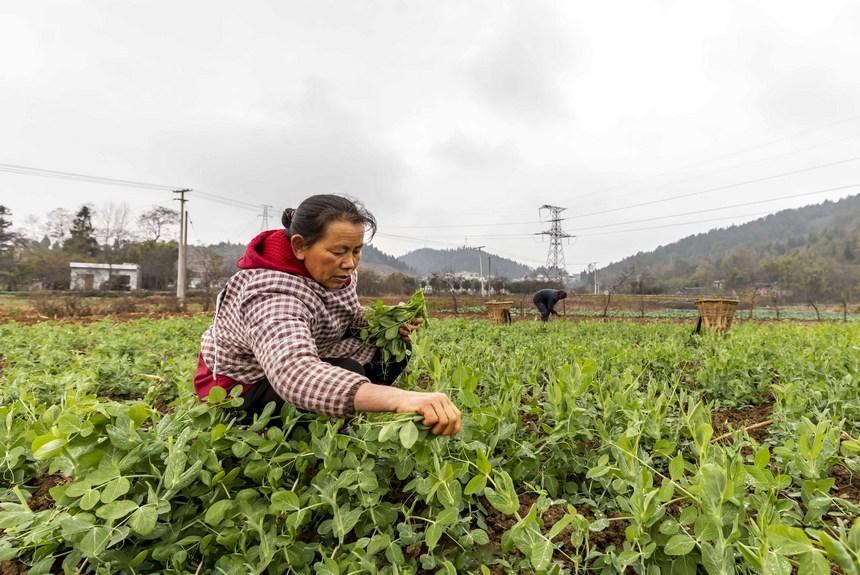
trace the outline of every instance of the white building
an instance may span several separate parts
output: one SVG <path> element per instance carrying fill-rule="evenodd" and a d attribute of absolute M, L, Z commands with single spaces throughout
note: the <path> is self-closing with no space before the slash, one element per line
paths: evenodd
<path fill-rule="evenodd" d="M 70 269 L 71 277 L 70 290 L 94 290 L 101 289 L 102 285 L 112 280 L 122 286 L 129 286 L 125 289 L 134 290 L 138 289 L 139 265 L 130 263 L 114 264 L 90 263 L 70 262 Z"/>

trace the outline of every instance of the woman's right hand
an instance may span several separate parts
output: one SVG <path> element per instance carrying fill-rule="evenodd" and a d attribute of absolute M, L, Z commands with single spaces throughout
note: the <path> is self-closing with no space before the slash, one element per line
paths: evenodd
<path fill-rule="evenodd" d="M 370 383 L 366 383 L 359 386 L 354 399 L 355 410 L 361 412 L 392 412 L 403 413 L 410 412 L 417 413 L 423 416 L 425 425 L 432 426 L 431 433 L 451 436 L 455 435 L 461 430 L 462 416 L 460 411 L 453 403 L 446 394 L 438 392 L 422 392 L 405 390 L 394 387 Z"/>
<path fill-rule="evenodd" d="M 423 423 L 428 426 L 433 426 L 431 430 L 433 434 L 440 434 L 448 436 L 453 436 L 460 432 L 462 421 L 462 415 L 460 411 L 445 393 L 437 392 L 422 392 L 406 391 L 410 395 L 405 396 L 397 406 L 396 412 L 412 412 L 420 414 L 424 417 Z"/>

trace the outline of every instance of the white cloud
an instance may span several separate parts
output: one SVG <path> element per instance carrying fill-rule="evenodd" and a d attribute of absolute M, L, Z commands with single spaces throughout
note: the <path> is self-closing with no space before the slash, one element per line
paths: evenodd
<path fill-rule="evenodd" d="M 294 205 L 311 192 L 345 192 L 362 198 L 386 227 L 406 235 L 460 243 L 499 231 L 482 223 L 532 222 L 501 228 L 524 236 L 542 230 L 536 207 L 553 202 L 580 214 L 763 176 L 860 154 L 857 111 L 860 8 L 849 0 L 815 4 L 779 1 L 710 3 L 629 1 L 581 3 L 465 0 L 457 3 L 229 2 L 70 2 L 48 0 L 0 7 L 0 162 L 192 187 L 257 204 Z M 11 206 L 19 227 L 27 213 L 41 214 L 59 206 L 128 201 L 136 210 L 156 202 L 171 205 L 170 194 L 0 174 L 0 202 Z M 845 166 L 782 180 L 570 221 L 569 230 L 846 184 L 854 178 L 856 166 Z M 686 235 L 689 226 L 581 239 L 567 249 L 567 261 L 609 261 Z M 190 203 L 197 241 L 246 240 L 261 224 L 254 207 L 239 211 L 196 198 Z M 530 237 L 482 240 L 500 252 L 533 261 L 545 259 L 546 245 Z M 420 240 L 380 240 L 379 246 L 400 252 L 422 245 Z"/>
<path fill-rule="evenodd" d="M 508 12 L 497 27 L 492 27 L 480 37 L 468 58 L 470 79 L 478 96 L 491 108 L 507 117 L 524 122 L 546 122 L 564 117 L 568 112 L 563 75 L 575 64 L 576 59 L 571 48 L 571 38 L 557 23 L 557 16 L 550 7 L 537 2 L 520 3 Z"/>
<path fill-rule="evenodd" d="M 507 170 L 519 164 L 522 160 L 516 145 L 509 141 L 496 144 L 486 144 L 467 137 L 460 132 L 434 146 L 431 154 L 444 166 L 449 166 L 457 169 L 474 170 Z"/>

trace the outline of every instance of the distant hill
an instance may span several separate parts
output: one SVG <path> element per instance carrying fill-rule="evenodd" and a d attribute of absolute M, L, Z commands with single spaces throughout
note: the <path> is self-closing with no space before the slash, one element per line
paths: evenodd
<path fill-rule="evenodd" d="M 494 277 L 520 278 L 534 271 L 527 266 L 506 258 L 469 248 L 462 247 L 455 249 L 447 249 L 441 250 L 429 248 L 423 248 L 407 253 L 397 259 L 406 264 L 420 275 L 424 276 L 436 272 L 468 272 L 479 273 L 483 264 L 483 274 L 491 273 Z M 490 255 L 491 261 L 487 262 Z"/>
<path fill-rule="evenodd" d="M 410 269 L 408 265 L 400 261 L 395 257 L 383 252 L 371 245 L 366 245 L 363 249 L 362 256 L 361 267 L 365 269 L 369 269 L 381 275 L 386 276 L 392 273 L 397 272 L 404 273 L 408 275 L 415 275 L 415 271 Z M 246 248 L 245 244 L 222 242 L 209 246 L 224 258 L 225 263 L 231 266 L 235 266 L 236 261 L 243 255 Z"/>
<path fill-rule="evenodd" d="M 693 235 L 649 252 L 640 252 L 597 271 L 605 286 L 626 276 L 633 280 L 637 275 L 652 289 L 676 289 L 686 286 L 711 286 L 713 281 L 720 280 L 727 289 L 742 289 L 756 282 L 773 282 L 785 285 L 802 282 L 798 275 L 811 269 L 821 269 L 830 274 L 838 270 L 852 274 L 860 265 L 860 194 L 843 199 L 782 211 L 747 223 Z"/>
<path fill-rule="evenodd" d="M 370 269 L 381 275 L 386 276 L 394 272 L 398 272 L 413 276 L 417 274 L 410 266 L 391 255 L 385 253 L 372 245 L 366 245 L 362 252 L 361 268 Z"/>

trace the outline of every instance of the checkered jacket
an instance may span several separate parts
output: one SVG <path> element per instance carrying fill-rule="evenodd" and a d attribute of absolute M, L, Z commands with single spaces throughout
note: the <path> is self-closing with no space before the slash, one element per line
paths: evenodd
<path fill-rule="evenodd" d="M 215 375 L 224 375 L 238 382 L 252 384 L 265 377 L 284 400 L 302 409 L 335 416 L 344 416 L 352 413 L 355 393 L 360 385 L 369 381 L 366 377 L 321 361 L 320 357 L 351 358 L 363 364 L 372 360 L 376 347 L 354 337 L 360 327 L 366 324 L 366 314 L 359 302 L 356 291 L 357 274 L 353 273 L 350 284 L 338 290 L 329 290 L 311 279 L 269 269 L 245 269 L 233 275 L 219 296 L 213 323 L 202 335 L 201 353 L 203 360 Z"/>

